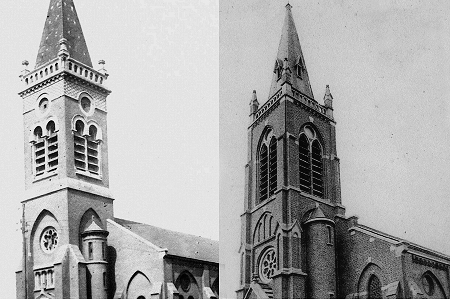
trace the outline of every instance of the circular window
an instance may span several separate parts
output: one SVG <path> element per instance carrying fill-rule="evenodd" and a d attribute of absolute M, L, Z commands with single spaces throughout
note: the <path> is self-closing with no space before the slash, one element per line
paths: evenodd
<path fill-rule="evenodd" d="M 272 278 L 276 270 L 277 264 L 275 251 L 272 249 L 270 249 L 266 251 L 261 259 L 259 267 L 259 274 L 260 278 L 263 283 L 268 283 Z"/>
<path fill-rule="evenodd" d="M 36 110 L 37 114 L 41 116 L 47 114 L 49 110 L 50 102 L 47 97 L 43 97 L 38 101 Z"/>
<path fill-rule="evenodd" d="M 48 227 L 43 231 L 40 242 L 42 250 L 47 253 L 50 253 L 54 251 L 58 244 L 58 234 L 55 228 L 51 227 Z"/>
<path fill-rule="evenodd" d="M 422 278 L 422 282 L 423 288 L 426 294 L 431 295 L 433 295 L 434 291 L 434 283 L 432 277 L 429 275 L 424 275 Z"/>
<path fill-rule="evenodd" d="M 182 276 L 180 278 L 180 285 L 181 289 L 185 292 L 188 292 L 190 288 L 191 282 L 189 276 L 186 274 L 182 274 Z"/>
<path fill-rule="evenodd" d="M 80 104 L 81 108 L 86 114 L 90 114 L 92 111 L 92 107 L 93 109 L 92 101 L 87 97 L 85 96 L 80 99 Z"/>

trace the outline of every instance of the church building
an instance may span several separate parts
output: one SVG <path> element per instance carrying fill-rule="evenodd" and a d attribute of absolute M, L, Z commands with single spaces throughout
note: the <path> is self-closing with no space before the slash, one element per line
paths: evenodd
<path fill-rule="evenodd" d="M 219 298 L 218 242 L 203 238 L 114 217 L 113 205 L 114 199 L 109 190 L 107 117 L 106 100 L 111 91 L 105 86 L 108 76 L 104 61 L 100 60 L 98 68 L 93 66 L 74 4 L 72 0 L 51 0 L 34 69 L 29 70 L 26 60 L 21 77 L 23 88 L 19 94 L 23 100 L 25 182 L 26 197 L 23 201 L 23 257 L 22 266 L 16 273 L 17 299 L 53 298 L 64 299 L 196 299 Z"/>
<path fill-rule="evenodd" d="M 290 7 L 287 3 L 285 17 L 278 52 L 274 60 L 273 75 L 268 100 L 261 106 L 254 90 L 250 103 L 250 123 L 248 127 L 248 160 L 245 168 L 246 184 L 244 203 L 244 212 L 241 216 L 240 285 L 236 295 L 238 299 L 325 298 L 367 299 L 396 298 L 450 298 L 450 257 L 440 253 L 360 224 L 357 217 L 346 217 L 341 197 L 340 180 L 340 163 L 336 147 L 336 122 L 334 118 L 333 99 L 329 86 L 326 86 L 322 104 L 314 98 L 305 62 Z"/>

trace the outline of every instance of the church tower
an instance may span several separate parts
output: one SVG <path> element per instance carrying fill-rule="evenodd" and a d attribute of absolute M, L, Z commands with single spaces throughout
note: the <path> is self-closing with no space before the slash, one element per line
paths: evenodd
<path fill-rule="evenodd" d="M 51 0 L 34 69 L 28 71 L 28 62 L 24 61 L 25 69 L 20 76 L 24 86 L 19 94 L 23 101 L 25 171 L 26 197 L 23 202 L 23 229 L 24 245 L 23 266 L 17 273 L 17 298 L 107 298 L 107 273 L 106 250 L 107 242 L 106 219 L 113 218 L 113 199 L 109 191 L 107 123 L 106 97 L 111 93 L 104 85 L 108 75 L 104 67 L 104 61 L 99 61 L 99 70 L 94 69 L 75 8 L 73 0 Z"/>
<path fill-rule="evenodd" d="M 237 292 L 238 298 L 334 298 L 336 294 L 335 235 L 335 218 L 345 214 L 345 209 L 341 204 L 339 169 L 339 160 L 337 156 L 335 122 L 333 115 L 333 99 L 328 85 L 325 90 L 324 104 L 320 104 L 314 97 L 309 80 L 308 72 L 291 11 L 291 6 L 287 3 L 285 17 L 278 52 L 274 60 L 273 75 L 268 99 L 261 107 L 254 90 L 250 103 L 250 124 L 248 128 L 248 162 L 246 166 L 246 183 L 244 212 L 241 216 L 242 225 L 240 254 L 241 262 L 240 288 Z"/>

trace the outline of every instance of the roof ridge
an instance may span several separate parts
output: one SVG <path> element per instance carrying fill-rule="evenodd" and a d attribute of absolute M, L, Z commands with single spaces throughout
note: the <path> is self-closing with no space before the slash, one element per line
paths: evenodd
<path fill-rule="evenodd" d="M 219 242 L 219 240 L 217 240 L 189 233 L 181 232 L 176 230 L 168 229 L 163 227 L 157 226 L 150 224 L 143 223 L 125 219 L 116 217 L 114 217 L 114 220 L 117 219 L 128 222 L 131 222 L 131 224 L 136 225 L 150 226 L 153 227 L 163 230 L 168 231 L 175 233 L 182 234 L 188 236 L 199 238 L 212 241 L 215 242 Z"/>

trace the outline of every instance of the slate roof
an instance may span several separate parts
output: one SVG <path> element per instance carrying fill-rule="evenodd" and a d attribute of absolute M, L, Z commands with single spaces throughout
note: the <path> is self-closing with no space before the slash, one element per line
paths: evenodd
<path fill-rule="evenodd" d="M 291 72 L 291 82 L 293 87 L 305 95 L 314 100 L 314 98 L 310 84 L 307 70 L 298 35 L 291 10 L 291 5 L 287 3 L 284 22 L 282 30 L 282 33 L 278 49 L 277 58 L 278 63 L 282 65 L 285 59 L 287 58 L 288 65 Z M 269 94 L 269 98 L 276 93 L 279 88 L 280 80 L 279 82 L 277 74 L 274 74 L 272 80 L 271 86 Z M 304 68 L 302 78 L 298 77 L 295 72 L 295 66 L 298 62 L 300 59 Z"/>
<path fill-rule="evenodd" d="M 70 57 L 92 68 L 92 63 L 77 14 L 73 1 L 74 0 L 51 0 L 45 23 L 40 45 L 36 61 L 36 68 L 41 66 L 57 57 L 58 52 L 60 48 L 60 40 L 64 38 L 67 40 L 67 47 Z"/>
<path fill-rule="evenodd" d="M 114 218 L 114 221 L 155 245 L 162 248 L 167 248 L 167 254 L 180 257 L 193 259 L 210 262 L 219 263 L 219 243 L 218 241 L 174 231 L 173 231 L 150 225 L 122 219 L 118 218 Z"/>

